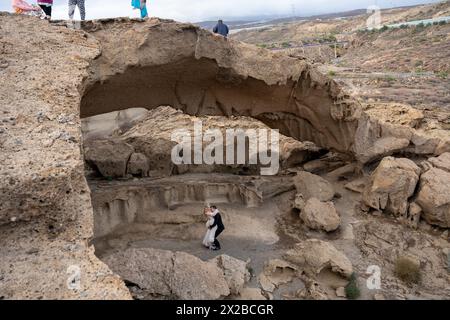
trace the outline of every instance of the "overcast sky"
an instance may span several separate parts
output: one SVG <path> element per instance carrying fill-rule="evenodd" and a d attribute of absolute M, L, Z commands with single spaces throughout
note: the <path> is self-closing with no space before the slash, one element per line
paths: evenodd
<path fill-rule="evenodd" d="M 150 15 L 165 18 L 186 22 L 195 22 L 220 18 L 245 17 L 267 15 L 292 15 L 294 11 L 297 16 L 303 16 L 343 11 L 354 9 L 366 8 L 371 5 L 377 4 L 381 7 L 390 7 L 435 2 L 439 0 L 334 0 L 213 0 L 147 0 Z M 87 9 L 87 19 L 123 16 L 137 16 L 137 12 L 131 10 L 131 0 L 85 0 Z M 53 19 L 67 19 L 67 0 L 54 0 L 54 9 Z M 10 0 L 0 0 L 0 11 L 11 11 Z M 26 0 L 30 3 L 36 3 L 37 0 Z"/>

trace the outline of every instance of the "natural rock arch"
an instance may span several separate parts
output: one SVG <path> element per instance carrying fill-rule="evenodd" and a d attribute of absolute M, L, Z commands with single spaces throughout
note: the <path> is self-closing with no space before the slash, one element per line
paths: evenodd
<path fill-rule="evenodd" d="M 244 115 L 258 118 L 272 127 L 280 129 L 282 133 L 304 141 L 312 141 L 321 146 L 344 153 L 351 153 L 352 147 L 360 113 L 359 105 L 344 95 L 334 81 L 322 75 L 303 60 L 282 55 L 222 38 L 190 25 L 155 20 L 149 23 L 136 23 L 112 21 L 101 23 L 91 22 L 83 28 L 101 42 L 102 53 L 90 65 L 90 75 L 84 83 L 80 112 L 83 117 L 134 107 L 154 108 L 163 105 L 170 105 L 192 115 Z"/>

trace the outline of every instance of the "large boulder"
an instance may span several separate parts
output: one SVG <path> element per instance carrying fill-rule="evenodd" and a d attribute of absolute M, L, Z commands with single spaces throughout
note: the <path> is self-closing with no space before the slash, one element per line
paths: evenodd
<path fill-rule="evenodd" d="M 173 274 L 170 279 L 170 283 L 173 295 L 179 299 L 186 300 L 194 300 L 217 299 L 230 294 L 230 290 L 222 270 L 213 262 L 205 262 L 194 256 L 183 252 L 174 252 L 173 267 Z"/>
<path fill-rule="evenodd" d="M 141 289 L 152 295 L 185 300 L 190 299 L 198 300 L 213 299 L 229 296 L 230 294 L 239 295 L 245 284 L 250 278 L 246 262 L 224 255 L 219 256 L 209 261 L 203 261 L 192 255 L 182 252 L 174 252 L 149 248 L 129 248 L 123 251 L 112 253 L 103 259 L 108 266 L 125 280 L 138 285 Z"/>
<path fill-rule="evenodd" d="M 301 194 L 306 202 L 310 198 L 314 197 L 321 201 L 328 201 L 332 200 L 335 194 L 335 191 L 332 185 L 328 181 L 317 175 L 304 171 L 298 173 L 294 178 L 294 181 L 297 192 Z"/>
<path fill-rule="evenodd" d="M 372 173 L 370 181 L 363 193 L 363 200 L 366 205 L 376 210 L 385 210 L 395 215 L 406 215 L 408 208 L 408 200 L 414 193 L 420 174 L 420 169 L 413 161 L 403 158 L 399 159 L 391 157 L 386 157 L 381 162 L 375 171 Z"/>
<path fill-rule="evenodd" d="M 428 159 L 428 162 L 434 167 L 445 171 L 450 172 L 450 152 L 445 152 L 447 153 L 444 153 L 438 157 Z"/>
<path fill-rule="evenodd" d="M 133 153 L 130 157 L 127 168 L 127 173 L 132 175 L 145 177 L 148 176 L 149 170 L 150 170 L 149 161 L 147 157 L 144 154 L 140 153 Z"/>
<path fill-rule="evenodd" d="M 323 202 L 315 198 L 310 198 L 306 203 L 303 209 L 300 213 L 300 218 L 304 221 L 305 225 L 312 229 L 317 230 L 323 230 L 329 232 L 336 230 L 340 225 L 341 221 L 340 217 L 335 208 L 334 204 L 331 202 Z"/>
<path fill-rule="evenodd" d="M 338 250 L 330 243 L 315 239 L 309 239 L 295 245 L 295 247 L 287 252 L 284 256 L 286 260 L 302 267 L 305 271 L 314 276 L 319 274 L 323 270 L 328 268 L 332 271 L 345 277 L 350 277 L 353 271 L 352 265 L 349 259 L 343 253 Z"/>
<path fill-rule="evenodd" d="M 297 270 L 295 266 L 288 262 L 280 259 L 273 259 L 265 262 L 263 273 L 262 271 L 258 277 L 258 280 L 262 289 L 267 292 L 273 292 L 278 287 L 283 284 L 291 282 L 295 277 Z"/>
<path fill-rule="evenodd" d="M 450 228 L 450 172 L 435 168 L 433 168 L 422 174 L 420 181 L 420 186 L 416 201 L 419 204 L 423 211 L 422 216 L 428 223 L 446 228 Z"/>
<path fill-rule="evenodd" d="M 245 284 L 249 281 L 251 276 L 248 269 L 248 265 L 249 261 L 246 262 L 226 255 L 220 255 L 211 261 L 215 262 L 220 269 L 223 270 L 223 275 L 227 283 L 230 290 L 231 294 L 238 295 L 243 289 Z"/>
<path fill-rule="evenodd" d="M 103 177 L 116 178 L 124 177 L 127 172 L 127 164 L 130 157 L 134 150 L 132 146 L 124 142 L 117 140 L 96 140 L 88 142 L 85 146 L 85 160 L 92 166 L 97 169 Z"/>

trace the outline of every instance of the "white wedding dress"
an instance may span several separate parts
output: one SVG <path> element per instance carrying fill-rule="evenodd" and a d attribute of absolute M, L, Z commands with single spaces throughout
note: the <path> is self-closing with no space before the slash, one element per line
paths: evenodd
<path fill-rule="evenodd" d="M 214 226 L 216 227 L 210 229 L 209 227 L 213 225 L 214 223 L 214 218 L 210 216 L 206 223 L 206 225 L 207 231 L 203 240 L 203 245 L 208 248 L 209 248 L 213 245 L 215 238 L 215 236 L 218 226 Z"/>

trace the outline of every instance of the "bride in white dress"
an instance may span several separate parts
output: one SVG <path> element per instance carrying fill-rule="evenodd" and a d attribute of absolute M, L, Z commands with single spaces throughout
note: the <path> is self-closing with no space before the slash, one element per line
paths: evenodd
<path fill-rule="evenodd" d="M 203 240 L 203 245 L 207 248 L 211 248 L 213 245 L 215 238 L 215 236 L 218 226 L 214 226 L 216 227 L 210 229 L 210 228 L 214 223 L 214 219 L 212 209 L 208 207 L 204 209 L 204 213 L 207 218 L 206 226 L 207 230 L 205 236 Z"/>

